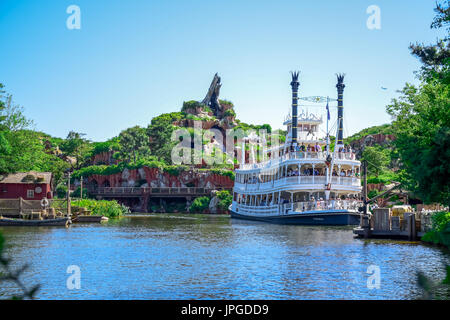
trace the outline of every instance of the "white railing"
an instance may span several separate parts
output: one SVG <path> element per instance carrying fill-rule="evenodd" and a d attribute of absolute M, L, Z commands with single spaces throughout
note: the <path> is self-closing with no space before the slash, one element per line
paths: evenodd
<path fill-rule="evenodd" d="M 345 210 L 358 212 L 358 208 L 363 206 L 363 202 L 359 200 L 330 200 L 326 201 L 315 201 L 301 202 L 287 203 L 275 205 L 259 205 L 259 206 L 240 204 L 235 205 L 237 213 L 256 216 L 275 215 L 279 215 L 296 214 L 304 212 L 317 211 Z"/>
<path fill-rule="evenodd" d="M 269 166 L 275 163 L 280 163 L 287 160 L 326 160 L 327 155 L 325 151 L 321 152 L 307 152 L 298 151 L 296 152 L 290 152 L 280 157 L 263 162 L 251 164 L 245 164 L 241 165 L 241 169 L 248 170 L 261 168 Z M 348 153 L 341 152 L 343 153 L 336 153 L 336 159 L 341 160 L 356 160 L 355 153 Z M 335 153 L 331 153 L 332 156 Z"/>
<path fill-rule="evenodd" d="M 296 212 L 312 211 L 321 210 L 344 210 L 357 211 L 359 207 L 363 206 L 363 202 L 359 200 L 330 200 L 326 201 L 324 200 L 322 201 L 296 202 L 292 204 L 292 210 Z"/>
<path fill-rule="evenodd" d="M 238 190 L 255 191 L 269 190 L 271 189 L 285 186 L 308 185 L 316 185 L 320 187 L 324 187 L 327 181 L 325 176 L 290 176 L 269 182 L 261 183 L 243 183 L 235 182 L 235 188 L 240 189 Z M 335 187 L 361 187 L 361 179 L 354 177 L 339 177 L 333 176 L 330 182 L 332 184 L 332 188 Z"/>
<path fill-rule="evenodd" d="M 265 215 L 275 215 L 279 213 L 279 205 L 259 206 L 253 206 L 241 204 L 237 204 L 237 212 L 241 214 L 260 216 Z"/>

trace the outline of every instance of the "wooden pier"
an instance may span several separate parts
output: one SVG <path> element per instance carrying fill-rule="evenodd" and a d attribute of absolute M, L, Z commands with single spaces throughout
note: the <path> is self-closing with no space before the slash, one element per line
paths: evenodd
<path fill-rule="evenodd" d="M 397 239 L 404 239 L 412 241 L 419 240 L 424 234 L 430 230 L 431 226 L 431 220 L 430 215 L 414 212 L 404 212 L 403 216 L 393 215 L 390 208 L 379 208 L 372 210 L 374 211 L 372 215 L 362 215 L 360 226 L 354 229 L 353 232 L 357 237 L 366 238 Z"/>
<path fill-rule="evenodd" d="M 228 190 L 232 193 L 232 189 L 228 188 L 216 188 L 184 187 L 97 187 L 88 189 L 89 193 L 99 199 L 105 199 L 109 200 L 114 199 L 128 206 L 138 212 L 149 212 L 149 202 L 152 201 L 171 201 L 176 200 L 189 202 L 198 197 L 211 196 L 214 191 Z"/>

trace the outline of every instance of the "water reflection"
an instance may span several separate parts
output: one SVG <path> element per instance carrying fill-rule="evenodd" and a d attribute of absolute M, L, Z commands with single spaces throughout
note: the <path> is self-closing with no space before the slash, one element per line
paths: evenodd
<path fill-rule="evenodd" d="M 30 284 L 39 283 L 43 286 L 37 297 L 43 299 L 321 299 L 414 299 L 422 295 L 416 283 L 416 271 L 420 270 L 433 279 L 438 280 L 444 277 L 443 266 L 450 263 L 449 255 L 441 250 L 417 244 L 382 241 L 366 241 L 354 239 L 351 228 L 333 227 L 287 226 L 235 220 L 225 216 L 203 215 L 139 215 L 111 221 L 105 224 L 75 224 L 68 229 L 54 228 L 6 228 L 0 229 L 8 241 L 7 253 L 13 258 L 16 267 L 28 261 L 32 265 L 25 277 Z M 70 290 L 66 289 L 67 269 L 68 265 L 78 265 L 82 269 L 81 290 Z M 375 264 L 381 268 L 381 289 L 367 289 L 367 267 Z M 10 295 L 13 288 L 6 286 L 1 289 L 1 293 Z"/>

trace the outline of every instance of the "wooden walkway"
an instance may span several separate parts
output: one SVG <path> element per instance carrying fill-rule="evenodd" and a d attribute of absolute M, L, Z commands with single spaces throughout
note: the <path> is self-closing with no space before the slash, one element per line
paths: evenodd
<path fill-rule="evenodd" d="M 107 198 L 110 197 L 127 198 L 134 197 L 138 198 L 143 196 L 158 197 L 168 198 L 179 197 L 191 197 L 210 196 L 213 190 L 226 190 L 233 191 L 228 188 L 217 188 L 211 189 L 207 188 L 187 187 L 164 188 L 136 187 L 100 187 L 98 188 L 89 190 L 90 193 L 96 196 L 99 196 Z"/>

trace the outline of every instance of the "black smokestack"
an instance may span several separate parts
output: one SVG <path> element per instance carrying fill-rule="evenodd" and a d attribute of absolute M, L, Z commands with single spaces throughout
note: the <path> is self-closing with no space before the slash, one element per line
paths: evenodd
<path fill-rule="evenodd" d="M 292 144 L 297 143 L 297 129 L 298 123 L 297 118 L 298 114 L 297 110 L 298 102 L 298 89 L 300 84 L 298 81 L 299 72 L 292 72 L 292 80 L 290 84 L 292 88 L 292 123 L 291 127 L 292 137 Z"/>
<path fill-rule="evenodd" d="M 337 74 L 337 80 L 338 82 L 336 86 L 337 87 L 338 95 L 338 126 L 337 141 L 337 145 L 343 145 L 343 94 L 345 86 L 344 81 L 345 74 Z"/>

